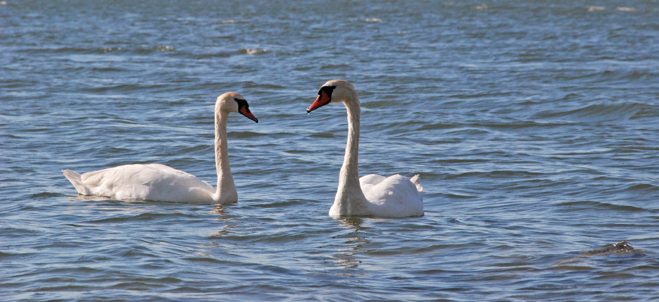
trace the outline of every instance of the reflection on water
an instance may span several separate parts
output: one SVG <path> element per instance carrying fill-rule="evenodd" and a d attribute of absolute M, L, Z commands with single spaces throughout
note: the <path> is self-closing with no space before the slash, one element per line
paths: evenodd
<path fill-rule="evenodd" d="M 218 203 L 210 212 L 212 214 L 218 216 L 216 220 L 224 221 L 225 225 L 220 230 L 213 233 L 208 236 L 211 237 L 219 237 L 223 235 L 226 235 L 230 233 L 229 229 L 237 227 L 235 224 L 231 223 L 234 219 L 234 217 L 229 215 L 230 211 L 226 210 L 228 209 Z"/>
<path fill-rule="evenodd" d="M 370 242 L 364 236 L 359 233 L 362 229 L 361 224 L 363 223 L 363 219 L 358 217 L 349 217 L 339 220 L 341 226 L 352 231 L 344 235 L 331 236 L 334 239 L 346 239 L 343 245 L 338 247 L 337 252 L 338 253 L 331 255 L 342 268 L 357 268 L 362 261 L 358 259 L 359 254 L 363 252 L 362 247 Z"/>

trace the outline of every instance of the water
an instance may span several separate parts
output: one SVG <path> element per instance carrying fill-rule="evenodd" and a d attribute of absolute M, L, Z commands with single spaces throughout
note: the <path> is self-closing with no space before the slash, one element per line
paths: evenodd
<path fill-rule="evenodd" d="M 256 1 L 5 1 L 0 5 L 0 272 L 0 301 L 191 300 L 445 300 L 449 301 L 628 300 L 659 300 L 659 185 L 659 104 L 659 2 L 655 1 L 434 1 L 325 2 L 321 1 L 260 2 Z M 123 201 L 79 197 L 61 173 L 62 168 L 83 172 L 129 163 L 163 163 L 215 183 L 212 112 L 216 96 L 231 90 L 246 96 L 258 125 L 239 115 L 231 116 L 228 127 L 231 164 L 240 199 L 236 205 L 216 206 Z M 336 104 L 305 114 L 321 84 L 337 77 L 355 84 L 363 101 L 360 173 L 420 175 L 425 189 L 425 217 L 406 219 L 332 219 L 327 215 L 335 192 L 346 140 L 346 109 Z M 646 254 L 578 254 L 624 240 Z"/>

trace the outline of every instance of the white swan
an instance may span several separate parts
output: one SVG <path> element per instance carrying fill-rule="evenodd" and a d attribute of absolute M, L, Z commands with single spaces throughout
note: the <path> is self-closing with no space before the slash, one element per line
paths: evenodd
<path fill-rule="evenodd" d="M 64 175 L 73 185 L 79 194 L 108 197 L 120 200 L 144 200 L 204 204 L 228 203 L 237 202 L 238 197 L 230 169 L 228 153 L 226 126 L 229 112 L 237 112 L 249 118 L 258 123 L 258 119 L 250 112 L 248 102 L 239 94 L 230 92 L 218 96 L 215 107 L 215 157 L 217 173 L 217 190 L 207 183 L 188 173 L 160 164 L 138 164 L 126 165 L 85 173 L 81 175 L 68 169 L 63 170 Z"/>
<path fill-rule="evenodd" d="M 358 163 L 358 149 L 360 130 L 360 103 L 354 86 L 344 80 L 330 80 L 319 89 L 317 100 L 307 109 L 307 113 L 330 103 L 343 102 L 347 109 L 349 131 L 344 161 L 339 178 L 339 185 L 334 202 L 328 214 L 334 218 L 345 216 L 365 216 L 386 218 L 424 216 L 422 197 L 423 189 L 420 184 L 419 175 L 415 175 L 411 179 L 400 175 L 394 175 L 387 178 L 379 175 L 371 174 L 359 178 Z"/>

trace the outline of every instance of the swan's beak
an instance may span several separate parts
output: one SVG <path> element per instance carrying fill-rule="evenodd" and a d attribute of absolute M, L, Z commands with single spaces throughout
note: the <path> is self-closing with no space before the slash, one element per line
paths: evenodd
<path fill-rule="evenodd" d="M 247 107 L 243 107 L 239 109 L 239 113 L 256 122 L 257 123 L 258 123 L 258 119 L 251 113 Z"/>
<path fill-rule="evenodd" d="M 319 95 L 312 105 L 311 106 L 307 108 L 307 113 L 310 113 L 312 111 L 317 109 L 330 103 L 331 99 L 326 93 L 325 91 L 321 91 Z"/>

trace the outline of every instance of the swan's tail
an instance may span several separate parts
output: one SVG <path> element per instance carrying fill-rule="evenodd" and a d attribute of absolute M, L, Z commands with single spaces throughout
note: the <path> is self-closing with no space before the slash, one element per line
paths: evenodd
<path fill-rule="evenodd" d="M 415 174 L 410 180 L 416 187 L 418 192 L 422 193 L 424 190 L 420 183 L 420 176 L 419 174 Z"/>
<path fill-rule="evenodd" d="M 62 171 L 64 175 L 72 184 L 75 187 L 79 194 L 85 195 L 89 195 L 89 191 L 87 187 L 83 184 L 81 179 L 81 175 L 73 171 L 68 169 L 67 169 L 62 170 Z"/>

